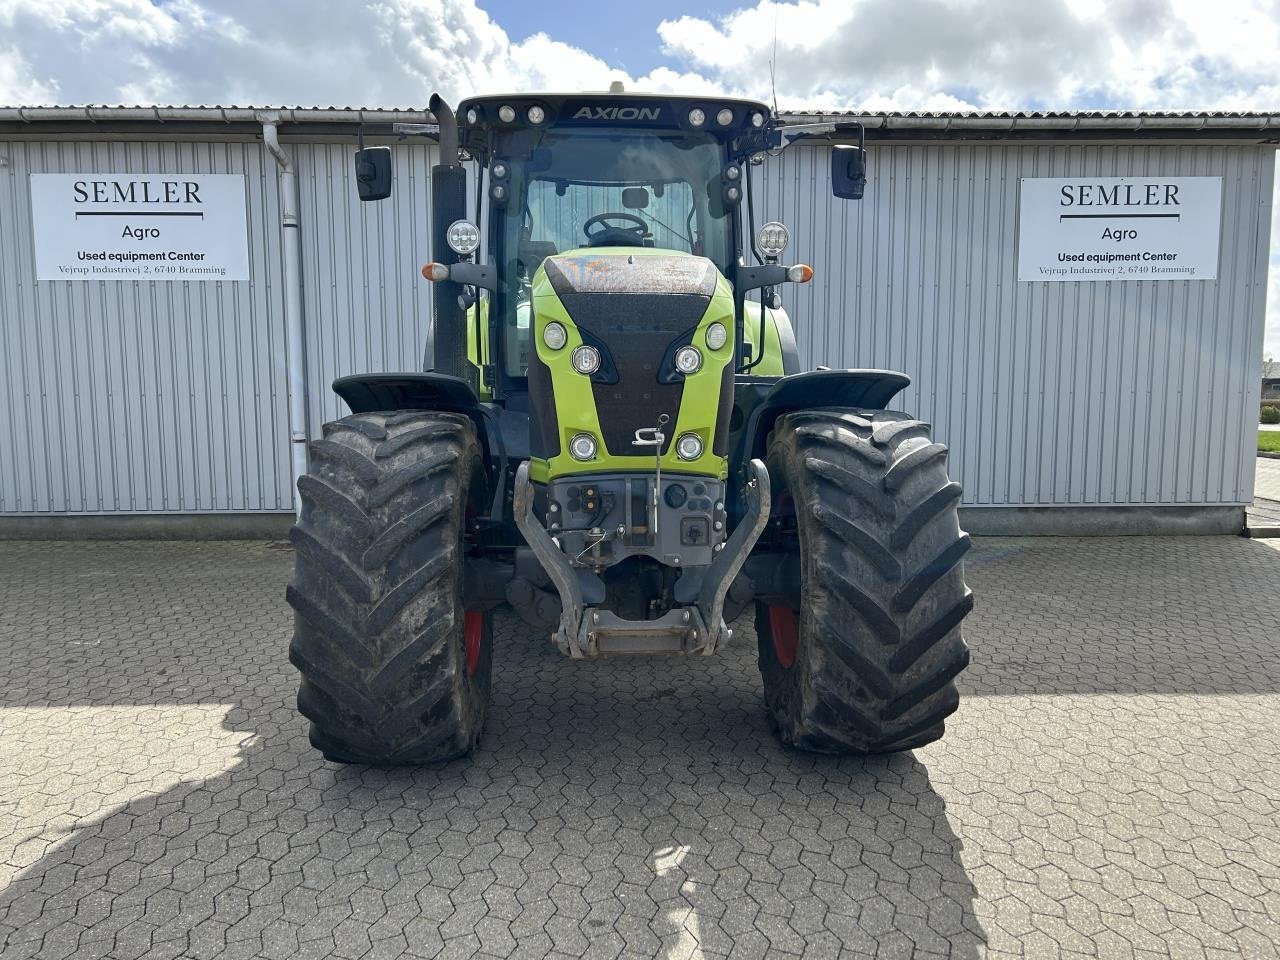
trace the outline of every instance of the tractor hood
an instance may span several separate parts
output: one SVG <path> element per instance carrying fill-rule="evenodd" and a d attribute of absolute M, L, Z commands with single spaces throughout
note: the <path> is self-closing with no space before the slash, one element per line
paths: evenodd
<path fill-rule="evenodd" d="M 652 470 L 654 451 L 635 447 L 636 431 L 653 429 L 665 415 L 663 470 L 723 476 L 733 376 L 732 336 L 713 351 L 708 345 L 707 329 L 716 322 L 733 331 L 734 304 L 730 286 L 711 261 L 703 257 L 652 248 L 605 247 L 575 250 L 546 258 L 533 281 L 534 342 L 538 358 L 530 367 L 530 400 L 534 432 L 541 435 L 550 474 L 618 469 Z M 564 453 L 573 435 L 586 431 L 602 442 L 601 456 L 589 463 L 575 462 Z M 703 455 L 692 460 L 680 460 L 673 448 L 674 439 L 692 431 L 703 441 Z M 600 353 L 600 368 L 585 376 L 572 366 L 573 351 L 584 344 Z M 692 344 L 702 359 L 697 371 L 682 374 L 675 366 L 676 351 Z M 549 323 L 558 323 L 568 332 L 564 347 L 550 348 L 543 333 Z"/>

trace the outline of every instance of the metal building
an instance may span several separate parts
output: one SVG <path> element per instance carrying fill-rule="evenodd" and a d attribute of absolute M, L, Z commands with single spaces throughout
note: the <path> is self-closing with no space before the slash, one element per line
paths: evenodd
<path fill-rule="evenodd" d="M 766 216 L 792 227 L 791 258 L 814 265 L 815 282 L 786 293 L 805 365 L 882 367 L 906 371 L 915 382 L 894 406 L 921 414 L 952 449 L 952 473 L 964 486 L 965 523 L 976 532 L 1231 532 L 1251 499 L 1278 116 L 1247 114 L 1110 114 L 882 114 L 818 118 L 864 121 L 870 150 L 867 197 L 859 203 L 831 202 L 827 143 L 798 144 L 758 169 Z M 0 535 L 251 534 L 282 529 L 292 511 L 290 396 L 308 434 L 345 412 L 327 386 L 342 373 L 421 368 L 430 320 L 430 295 L 417 270 L 429 257 L 426 213 L 432 146 L 424 139 L 395 140 L 396 199 L 360 205 L 350 170 L 355 130 L 387 137 L 394 122 L 430 123 L 425 111 L 162 108 L 0 108 Z M 239 174 L 243 176 L 248 280 L 37 279 L 32 174 Z M 1046 282 L 1017 280 L 1019 181 L 1039 177 L 1221 177 L 1222 184 L 1217 278 Z M 271 124 L 296 172 L 296 210 L 282 169 L 264 144 L 264 124 Z M 298 283 L 302 337 L 289 342 L 286 285 Z M 300 251 L 300 277 L 288 273 L 285 236 L 294 229 Z"/>

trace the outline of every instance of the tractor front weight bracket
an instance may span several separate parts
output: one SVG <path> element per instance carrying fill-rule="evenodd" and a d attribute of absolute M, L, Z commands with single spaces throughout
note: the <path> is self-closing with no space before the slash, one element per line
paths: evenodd
<path fill-rule="evenodd" d="M 770 498 L 769 476 L 763 462 L 753 459 L 748 466 L 748 480 L 744 493 L 746 511 L 743 518 L 708 567 L 697 600 L 692 604 L 674 607 L 653 620 L 627 620 L 606 609 L 586 605 L 580 581 L 568 557 L 534 514 L 534 490 L 527 461 L 521 464 L 515 478 L 514 513 L 517 526 L 559 593 L 562 613 L 553 639 L 560 651 L 578 660 L 618 654 L 710 654 L 733 637 L 722 616 L 728 590 L 768 522 Z"/>

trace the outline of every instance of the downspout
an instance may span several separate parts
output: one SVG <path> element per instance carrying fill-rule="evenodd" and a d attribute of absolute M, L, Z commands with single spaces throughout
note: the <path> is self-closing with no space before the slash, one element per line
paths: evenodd
<path fill-rule="evenodd" d="M 296 493 L 298 481 L 307 471 L 307 422 L 306 381 L 302 313 L 301 266 L 296 169 L 290 157 L 280 146 L 277 133 L 278 115 L 273 113 L 258 114 L 262 127 L 264 143 L 280 168 L 280 193 L 284 286 L 286 369 L 291 460 L 292 496 L 296 512 L 300 510 L 300 500 Z"/>

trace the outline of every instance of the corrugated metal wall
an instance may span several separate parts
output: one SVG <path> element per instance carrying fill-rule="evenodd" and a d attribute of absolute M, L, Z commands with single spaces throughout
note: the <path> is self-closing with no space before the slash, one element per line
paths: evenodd
<path fill-rule="evenodd" d="M 409 142 L 394 147 L 395 195 L 386 202 L 364 203 L 358 201 L 352 163 L 353 146 L 348 142 L 290 146 L 298 165 L 302 246 L 309 425 L 318 436 L 320 425 L 350 412 L 329 387 L 336 377 L 353 373 L 421 370 L 430 335 L 431 287 L 418 272 L 430 259 L 430 165 L 435 162 L 435 149 Z"/>
<path fill-rule="evenodd" d="M 275 168 L 260 144 L 237 142 L 107 142 L 66 140 L 0 142 L 8 164 L 0 169 L 0 370 L 0 513 L 57 513 L 249 511 L 290 509 L 278 216 Z M 35 281 L 29 173 L 244 173 L 252 282 Z"/>
<path fill-rule="evenodd" d="M 1252 496 L 1252 410 L 1257 400 L 1273 156 L 1267 148 L 1241 147 L 949 144 L 873 146 L 866 201 L 831 203 L 824 149 L 795 148 L 757 172 L 764 186 L 763 212 L 792 225 L 791 259 L 810 261 L 819 273 L 810 287 L 785 290 L 806 364 L 901 368 L 916 381 L 900 405 L 933 421 L 972 505 L 1242 503 Z M 0 513 L 233 512 L 290 510 L 277 173 L 258 142 L 116 143 L 65 140 L 0 142 L 0 320 Z M 299 166 L 309 408 L 312 429 L 343 412 L 327 385 L 342 373 L 418 368 L 429 336 L 429 289 L 416 270 L 428 257 L 428 147 L 410 142 L 396 147 L 396 201 L 359 205 L 350 178 L 351 143 L 287 143 Z M 34 282 L 28 176 L 32 172 L 245 173 L 252 277 L 248 283 Z M 1225 184 L 1221 269 L 1218 281 L 1029 284 L 1015 282 L 1017 184 L 1021 176 L 1221 175 Z"/>
<path fill-rule="evenodd" d="M 1131 504 L 1233 504 L 1252 499 L 1274 151 L 1251 146 L 949 144 L 872 146 L 866 198 L 862 202 L 829 203 L 828 151 L 795 148 L 772 160 L 764 178 L 765 216 L 791 224 L 794 238 L 787 256 L 816 266 L 812 290 L 786 291 L 805 364 L 881 367 L 907 372 L 914 385 L 894 404 L 928 419 L 952 450 L 952 472 L 965 488 L 964 503 L 983 505 Z M 1223 176 L 1224 186 L 1220 267 L 1217 281 L 1016 282 L 1017 191 L 1022 176 Z"/>

